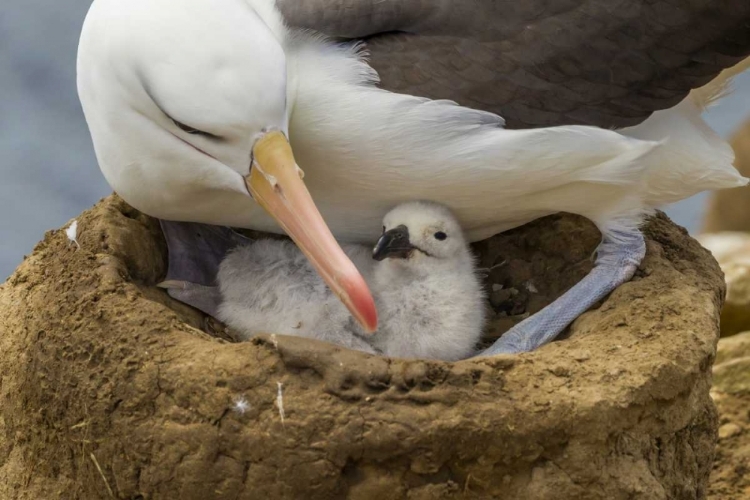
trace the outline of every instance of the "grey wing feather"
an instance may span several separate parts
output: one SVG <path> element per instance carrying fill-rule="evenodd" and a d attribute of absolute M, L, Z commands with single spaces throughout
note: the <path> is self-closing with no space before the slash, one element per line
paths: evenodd
<path fill-rule="evenodd" d="M 397 92 L 456 101 L 463 105 L 502 114 L 510 128 L 520 128 L 573 124 L 624 127 L 640 123 L 654 111 L 674 106 L 692 89 L 702 85 L 750 54 L 750 2 L 746 0 L 524 0 L 278 0 L 279 7 L 290 25 L 314 29 L 335 37 L 367 38 L 371 65 L 380 73 L 382 87 Z"/>

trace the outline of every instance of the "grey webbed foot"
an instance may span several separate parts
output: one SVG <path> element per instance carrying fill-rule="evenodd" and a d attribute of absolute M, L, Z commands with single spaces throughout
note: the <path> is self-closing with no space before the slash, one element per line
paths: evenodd
<path fill-rule="evenodd" d="M 619 286 L 631 279 L 635 271 L 645 255 L 645 239 L 639 230 L 632 231 L 611 231 L 606 233 L 598 249 L 595 266 L 588 275 L 555 301 L 537 313 L 514 326 L 491 346 L 477 356 L 489 356 L 499 354 L 512 354 L 531 351 L 553 340 L 571 323 L 580 315 Z"/>
<path fill-rule="evenodd" d="M 227 227 L 204 224 L 159 220 L 168 248 L 168 269 L 166 279 L 156 286 L 167 289 L 168 294 L 173 298 L 187 304 L 215 317 L 221 300 L 221 296 L 216 280 L 220 264 L 230 250 L 240 245 L 247 244 L 252 241 Z"/>

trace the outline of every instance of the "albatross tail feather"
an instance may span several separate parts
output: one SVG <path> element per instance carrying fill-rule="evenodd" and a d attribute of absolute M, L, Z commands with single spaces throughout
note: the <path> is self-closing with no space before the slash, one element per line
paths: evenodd
<path fill-rule="evenodd" d="M 702 87 L 693 90 L 689 96 L 691 100 L 699 109 L 704 110 L 719 100 L 728 95 L 732 92 L 731 84 L 734 77 L 747 70 L 750 69 L 750 56 L 741 61 L 736 65 L 721 72 L 718 76 Z"/>
<path fill-rule="evenodd" d="M 642 183 L 646 203 L 653 207 L 675 202 L 703 191 L 739 187 L 747 185 L 750 180 L 742 176 L 733 166 L 734 153 L 730 145 L 715 133 L 701 117 L 701 110 L 689 97 L 673 108 L 656 112 L 640 125 L 622 130 L 623 134 L 639 139 L 663 141 L 663 147 L 659 148 L 646 159 L 648 169 Z"/>
<path fill-rule="evenodd" d="M 701 115 L 706 108 L 731 92 L 731 82 L 733 78 L 750 67 L 750 58 L 746 58 L 738 64 L 724 71 L 708 84 L 691 92 L 681 103 L 672 108 L 656 112 L 640 125 L 621 130 L 626 135 L 640 139 L 664 141 L 664 147 L 649 158 L 649 170 L 644 182 L 647 203 L 653 207 L 678 201 L 702 191 L 740 187 L 748 185 L 750 179 L 744 177 L 733 167 L 734 153 L 730 145 L 715 133 L 703 119 Z"/>

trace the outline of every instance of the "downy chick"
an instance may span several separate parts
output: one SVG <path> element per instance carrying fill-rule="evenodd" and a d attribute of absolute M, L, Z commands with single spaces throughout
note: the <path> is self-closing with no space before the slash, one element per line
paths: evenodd
<path fill-rule="evenodd" d="M 289 241 L 263 240 L 238 248 L 228 255 L 220 265 L 218 279 L 222 300 L 218 310 L 218 318 L 247 338 L 260 333 L 275 333 L 313 338 L 368 352 L 394 357 L 458 360 L 473 355 L 484 326 L 484 299 L 481 285 L 475 269 L 475 261 L 458 222 L 447 208 L 432 202 L 410 202 L 398 206 L 385 215 L 382 235 L 373 250 L 361 245 L 344 245 L 344 249 L 370 285 L 379 311 L 380 326 L 372 336 L 363 332 L 346 309 L 325 284 L 295 245 Z"/>

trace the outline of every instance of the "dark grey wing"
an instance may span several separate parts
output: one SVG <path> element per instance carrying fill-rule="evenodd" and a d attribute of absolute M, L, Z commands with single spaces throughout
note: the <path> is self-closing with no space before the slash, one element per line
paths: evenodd
<path fill-rule="evenodd" d="M 750 0 L 328 0 L 276 0 L 282 12 L 291 26 L 310 28 L 338 37 L 367 39 L 371 65 L 380 73 L 382 87 L 396 92 L 457 101 L 463 105 L 502 114 L 509 127 L 520 128 L 569 124 L 586 124 L 607 127 L 620 127 L 638 124 L 656 110 L 672 107 L 692 90 L 708 82 L 723 69 L 732 66 L 750 54 Z"/>
<path fill-rule="evenodd" d="M 160 219 L 159 222 L 167 244 L 168 254 L 168 269 L 166 278 L 156 286 L 166 289 L 171 297 L 216 318 L 222 299 L 217 280 L 220 264 L 231 250 L 239 246 L 248 245 L 253 241 L 227 227 L 196 223 L 171 221 Z"/>

